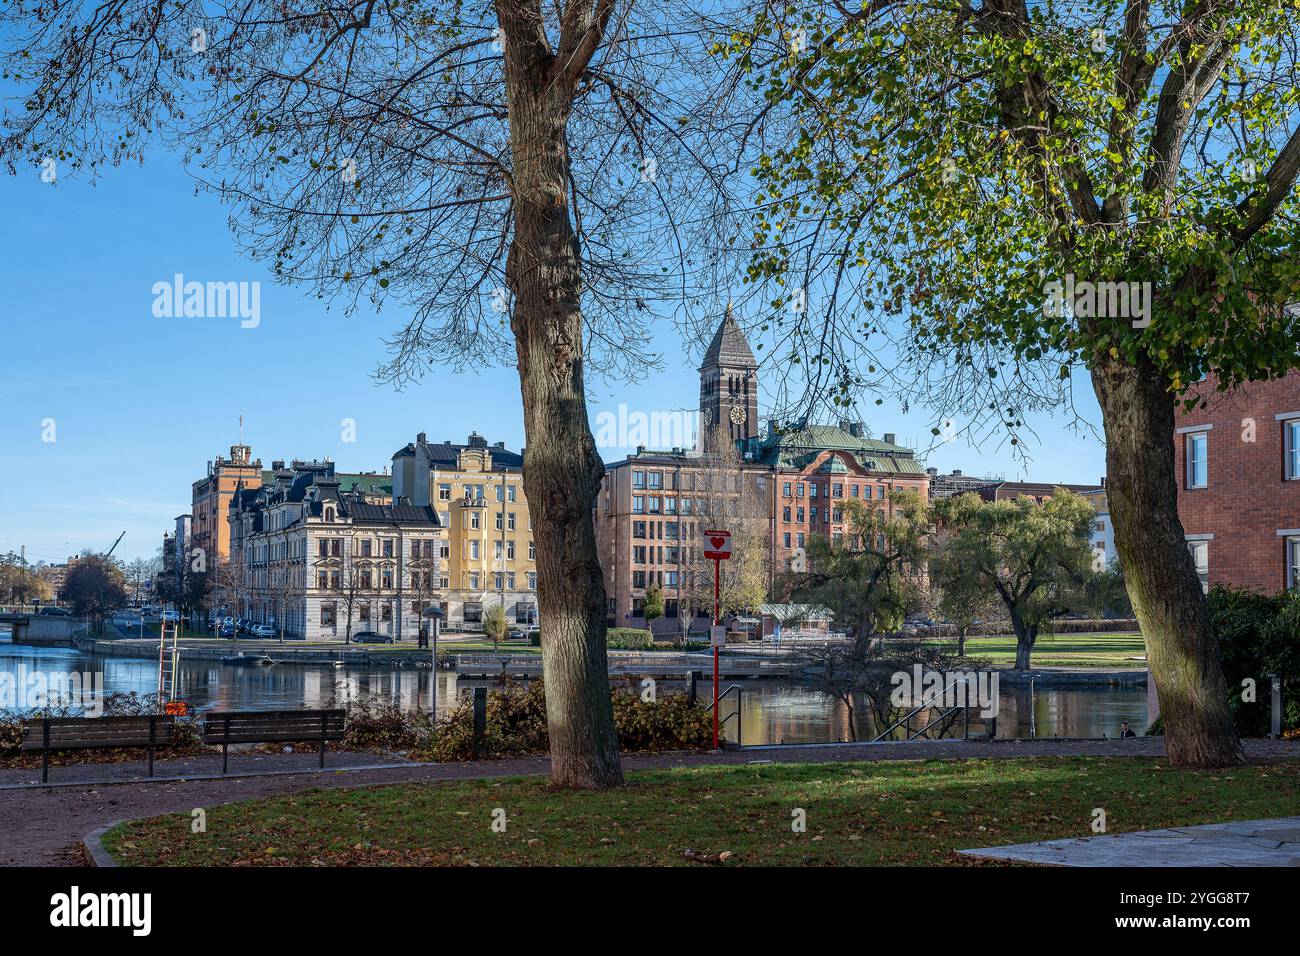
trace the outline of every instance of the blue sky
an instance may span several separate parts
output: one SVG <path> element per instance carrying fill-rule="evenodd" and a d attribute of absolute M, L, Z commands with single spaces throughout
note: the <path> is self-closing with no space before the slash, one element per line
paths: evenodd
<path fill-rule="evenodd" d="M 524 443 L 519 387 L 514 367 L 437 373 L 401 391 L 375 384 L 369 375 L 385 355 L 382 341 L 400 319 L 396 314 L 344 316 L 302 290 L 273 285 L 266 269 L 237 255 L 224 210 L 211 196 L 197 195 L 174 158 L 162 153 L 147 165 L 110 169 L 96 185 L 62 179 L 50 186 L 30 166 L 0 180 L 0 273 L 6 294 L 0 388 L 0 553 L 26 546 L 29 560 L 59 561 L 86 548 L 105 549 L 125 530 L 117 556 L 152 556 L 176 515 L 189 511 L 190 483 L 203 475 L 207 461 L 237 441 L 242 410 L 247 441 L 266 466 L 274 459 L 332 457 L 343 471 L 383 470 L 395 450 L 423 430 L 433 440 L 463 441 L 471 429 L 515 449 Z M 1009 446 L 976 448 L 961 439 L 932 450 L 927 465 L 1019 479 L 1094 483 L 1104 472 L 1104 448 L 1096 438 L 1065 429 L 1065 413 L 1030 419 L 1038 438 L 1028 443 L 1029 462 L 1017 460 Z M 592 423 L 603 409 L 664 410 L 695 407 L 702 343 L 677 344 L 672 324 L 661 322 L 651 346 L 669 357 L 666 369 L 637 384 L 593 381 Z M 261 322 L 244 329 L 236 318 L 155 318 L 152 287 L 178 273 L 202 281 L 261 281 Z M 877 436 L 887 431 L 928 444 L 930 420 L 924 411 L 904 416 L 896 404 L 864 407 L 860 416 Z M 1076 378 L 1076 407 L 1085 420 L 1099 425 L 1100 415 L 1086 378 Z M 356 442 L 344 443 L 342 420 L 356 420 Z M 54 441 L 43 441 L 47 418 L 54 421 Z M 615 461 L 625 449 L 609 448 L 604 457 Z"/>

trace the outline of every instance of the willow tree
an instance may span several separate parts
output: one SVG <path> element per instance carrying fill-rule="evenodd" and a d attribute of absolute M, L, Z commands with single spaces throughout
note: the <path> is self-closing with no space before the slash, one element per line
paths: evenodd
<path fill-rule="evenodd" d="M 1219 388 L 1282 375 L 1300 365 L 1297 313 L 1300 213 L 1295 186 L 1300 164 L 1297 77 L 1300 7 L 1296 0 L 1071 2 L 1011 0 L 872 1 L 860 6 L 831 1 L 768 5 L 754 26 L 721 49 L 767 97 L 766 124 L 785 122 L 790 142 L 765 156 L 753 170 L 765 192 L 750 275 L 781 310 L 797 296 L 808 306 L 779 312 L 788 340 L 816 342 L 811 357 L 833 399 L 886 379 L 901 383 L 904 395 L 976 416 L 1018 442 L 1027 411 L 1065 400 L 1076 368 L 1092 379 L 1105 431 L 1109 497 L 1118 555 L 1146 641 L 1173 761 L 1180 766 L 1223 766 L 1240 759 L 1214 636 L 1177 512 L 1175 412 L 1191 384 L 1212 372 Z M 866 340 L 894 365 L 862 368 L 847 357 Z"/>
<path fill-rule="evenodd" d="M 18 0 L 0 13 L 5 84 L 21 94 L 6 103 L 0 158 L 40 188 L 53 181 L 151 155 L 158 140 L 182 152 L 198 181 L 232 205 L 231 223 L 245 252 L 268 263 L 277 277 L 351 309 L 393 307 L 403 315 L 380 378 L 399 385 L 428 368 L 503 363 L 518 367 L 525 422 L 525 488 L 534 525 L 553 782 L 568 787 L 606 787 L 622 781 L 607 676 L 604 591 L 591 519 L 602 470 L 586 415 L 586 363 L 622 378 L 654 364 L 643 333 L 648 319 L 674 313 L 717 279 L 718 214 L 726 208 L 734 118 L 722 102 L 727 88 L 706 80 L 713 67 L 698 18 L 667 0 L 635 6 L 628 0 L 502 0 L 474 7 L 455 0 L 250 0 L 224 3 L 198 0 Z M 163 230 L 174 210 L 147 210 Z"/>

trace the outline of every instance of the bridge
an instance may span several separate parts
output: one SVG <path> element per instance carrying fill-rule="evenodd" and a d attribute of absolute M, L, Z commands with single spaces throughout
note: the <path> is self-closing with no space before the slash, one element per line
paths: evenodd
<path fill-rule="evenodd" d="M 45 616 L 30 612 L 20 611 L 0 611 L 0 626 L 9 626 L 12 631 L 12 642 L 16 644 L 64 644 L 70 640 L 74 632 L 85 626 L 85 619 L 68 616 Z"/>

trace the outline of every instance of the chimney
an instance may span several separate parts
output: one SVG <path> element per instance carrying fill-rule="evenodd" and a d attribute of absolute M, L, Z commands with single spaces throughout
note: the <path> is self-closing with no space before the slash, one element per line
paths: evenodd
<path fill-rule="evenodd" d="M 896 444 L 896 433 L 884 433 L 883 439 L 885 443 L 890 444 Z"/>
<path fill-rule="evenodd" d="M 959 469 L 954 469 L 951 476 L 958 477 L 962 476 L 962 471 Z"/>
<path fill-rule="evenodd" d="M 852 434 L 854 433 L 855 422 L 847 419 L 840 419 L 840 426 L 841 429 Z"/>
<path fill-rule="evenodd" d="M 416 435 L 416 441 L 421 444 L 426 443 L 426 433 L 421 432 Z"/>
<path fill-rule="evenodd" d="M 1100 486 L 1102 489 L 1106 489 L 1106 476 L 1102 475 L 1100 481 Z"/>
<path fill-rule="evenodd" d="M 768 423 L 768 431 L 769 437 L 777 437 L 779 430 L 779 425 L 777 419 L 770 419 Z"/>
<path fill-rule="evenodd" d="M 938 469 L 935 467 L 930 467 L 926 469 L 926 474 L 932 478 L 937 477 L 938 473 Z"/>

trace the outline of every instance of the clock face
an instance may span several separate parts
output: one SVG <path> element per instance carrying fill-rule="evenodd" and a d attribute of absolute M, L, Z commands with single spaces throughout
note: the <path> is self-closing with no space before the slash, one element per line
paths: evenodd
<path fill-rule="evenodd" d="M 739 425 L 744 423 L 747 417 L 745 408 L 738 406 L 733 406 L 730 411 L 729 415 L 730 421 L 734 424 Z"/>

